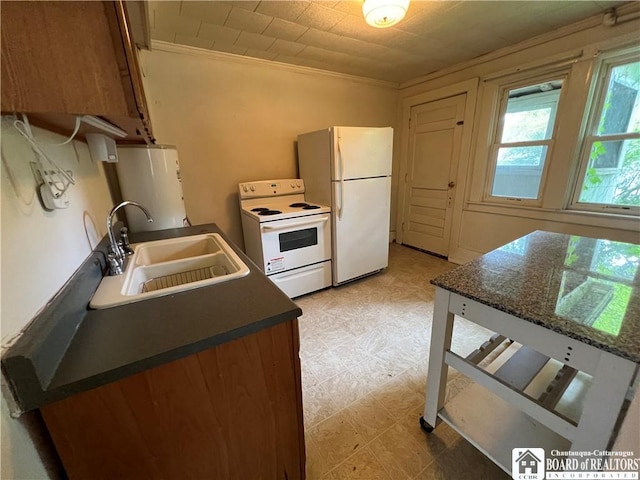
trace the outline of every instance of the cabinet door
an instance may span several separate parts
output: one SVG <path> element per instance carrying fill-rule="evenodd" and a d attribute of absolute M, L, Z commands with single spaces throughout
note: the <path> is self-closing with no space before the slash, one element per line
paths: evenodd
<path fill-rule="evenodd" d="M 130 117 L 137 122 L 135 126 L 148 144 L 153 138 L 149 113 L 143 86 L 137 51 L 132 37 L 128 14 L 131 8 L 137 8 L 131 4 L 136 2 L 131 2 L 126 9 L 123 0 L 118 0 L 113 2 L 105 2 L 105 8 L 108 13 L 107 18 L 110 23 L 112 36 L 120 42 L 116 46 L 116 57 L 119 62 L 119 70 Z M 131 128 L 121 124 L 121 128 L 131 132 Z M 119 123 L 117 119 L 111 119 L 115 123 Z"/>
<path fill-rule="evenodd" d="M 115 38 L 109 19 L 115 16 L 114 4 L 110 2 L 59 2 L 55 1 L 33 2 L 3 1 L 1 10 L 2 26 L 1 48 L 2 52 L 2 78 L 1 95 L 2 111 L 51 113 L 89 114 L 109 116 L 129 116 L 133 113 L 127 103 L 120 71 L 122 64 L 115 46 L 122 43 L 122 38 Z"/>

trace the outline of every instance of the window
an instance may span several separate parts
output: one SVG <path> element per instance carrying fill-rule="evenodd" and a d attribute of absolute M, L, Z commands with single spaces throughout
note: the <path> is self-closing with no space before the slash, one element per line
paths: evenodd
<path fill-rule="evenodd" d="M 579 181 L 574 198 L 574 205 L 585 209 L 596 210 L 609 209 L 640 210 L 640 166 L 640 63 L 636 52 L 635 57 L 617 57 L 604 62 L 602 66 L 602 75 L 596 88 L 595 107 L 591 113 L 582 149 Z"/>
<path fill-rule="evenodd" d="M 559 79 L 538 83 L 504 91 L 500 121 L 492 151 L 492 163 L 494 167 L 491 178 L 490 195 L 494 197 L 504 197 L 518 199 L 538 199 L 540 195 L 540 185 L 552 142 L 558 103 L 563 81 Z"/>
<path fill-rule="evenodd" d="M 471 209 L 492 214 L 507 214 L 519 217 L 598 226 L 608 226 L 625 230 L 637 229 L 636 221 L 640 214 L 640 45 L 636 45 L 603 51 L 593 47 L 553 61 L 496 72 L 479 80 L 477 121 L 474 130 L 475 149 L 466 201 Z M 585 215 L 585 211 L 603 213 L 608 215 Z"/>

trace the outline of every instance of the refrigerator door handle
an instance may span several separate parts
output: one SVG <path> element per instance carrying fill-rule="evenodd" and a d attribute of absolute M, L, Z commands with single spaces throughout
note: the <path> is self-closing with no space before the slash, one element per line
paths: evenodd
<path fill-rule="evenodd" d="M 338 218 L 340 219 L 342 215 L 344 199 L 343 195 L 344 189 L 344 166 L 340 143 L 340 138 L 338 135 L 337 147 L 338 151 L 339 167 L 339 184 L 340 190 L 339 195 Z"/>

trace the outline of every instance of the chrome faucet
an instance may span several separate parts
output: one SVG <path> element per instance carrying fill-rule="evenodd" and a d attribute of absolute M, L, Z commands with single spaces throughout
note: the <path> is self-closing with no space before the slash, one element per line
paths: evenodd
<path fill-rule="evenodd" d="M 119 209 L 128 205 L 136 206 L 143 211 L 147 218 L 148 222 L 153 222 L 151 215 L 147 209 L 140 203 L 133 201 L 123 201 L 123 202 L 112 208 L 107 218 L 107 231 L 109 236 L 110 246 L 110 251 L 108 255 L 109 265 L 109 275 L 119 275 L 123 273 L 125 266 L 126 260 L 131 251 L 130 248 L 126 250 L 124 249 L 122 244 L 116 240 L 112 227 L 113 218 L 115 214 Z"/>

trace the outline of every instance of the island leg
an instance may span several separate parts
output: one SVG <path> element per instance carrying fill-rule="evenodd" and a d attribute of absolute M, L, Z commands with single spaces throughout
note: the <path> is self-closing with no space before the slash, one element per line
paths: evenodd
<path fill-rule="evenodd" d="M 450 349 L 452 336 L 454 316 L 449 310 L 450 292 L 437 286 L 436 291 L 432 326 L 430 351 L 425 400 L 424 413 L 420 420 L 421 427 L 429 433 L 440 421 L 438 413 L 444 404 L 446 389 L 448 367 L 445 361 L 445 353 Z"/>
<path fill-rule="evenodd" d="M 607 450 L 613 437 L 615 428 L 624 400 L 637 372 L 638 365 L 631 361 L 606 352 L 602 352 L 594 373 L 591 385 L 585 397 L 583 409 L 571 447 L 571 451 L 585 451 L 590 452 Z"/>

